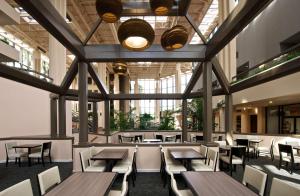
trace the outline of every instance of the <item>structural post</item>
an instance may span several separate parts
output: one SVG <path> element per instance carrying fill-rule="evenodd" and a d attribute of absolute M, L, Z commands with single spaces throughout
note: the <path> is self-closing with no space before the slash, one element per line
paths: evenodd
<path fill-rule="evenodd" d="M 226 141 L 230 144 L 232 144 L 233 138 L 233 129 L 232 125 L 233 119 L 232 120 L 233 110 L 233 105 L 232 96 L 231 94 L 229 95 L 225 95 L 225 133 Z"/>
<path fill-rule="evenodd" d="M 108 144 L 108 137 L 110 133 L 110 102 L 109 100 L 105 100 L 105 129 L 106 141 Z"/>
<path fill-rule="evenodd" d="M 187 127 L 187 99 L 183 99 L 182 102 L 182 142 L 187 141 L 188 136 Z"/>
<path fill-rule="evenodd" d="M 87 75 L 88 67 L 86 63 L 81 62 L 78 66 L 79 76 L 79 86 L 78 84 L 79 90 L 79 136 L 79 142 L 80 144 L 89 142 L 88 141 L 88 86 Z"/>
<path fill-rule="evenodd" d="M 51 137 L 54 138 L 52 137 L 57 137 L 57 98 L 54 98 L 50 97 L 50 119 L 51 123 L 50 127 L 51 131 Z"/>
<path fill-rule="evenodd" d="M 59 136 L 62 137 L 66 137 L 66 101 L 65 96 L 59 96 L 59 115 L 58 113 L 59 117 Z"/>
<path fill-rule="evenodd" d="M 203 125 L 203 131 L 204 141 L 207 142 L 211 142 L 212 140 L 212 136 L 213 124 L 212 120 L 213 120 L 212 101 L 212 63 L 209 62 L 205 64 L 203 68 L 203 96 L 204 100 L 203 105 L 203 117 L 204 121 Z"/>
<path fill-rule="evenodd" d="M 93 130 L 94 132 L 98 132 L 98 113 L 97 110 L 98 112 L 97 102 L 93 102 Z"/>

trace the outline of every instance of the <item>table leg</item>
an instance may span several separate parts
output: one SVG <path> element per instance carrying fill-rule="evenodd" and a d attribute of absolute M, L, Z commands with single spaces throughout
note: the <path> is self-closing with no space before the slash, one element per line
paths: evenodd
<path fill-rule="evenodd" d="M 191 164 L 191 160 L 187 160 L 186 163 L 187 167 L 187 171 L 192 171 Z"/>

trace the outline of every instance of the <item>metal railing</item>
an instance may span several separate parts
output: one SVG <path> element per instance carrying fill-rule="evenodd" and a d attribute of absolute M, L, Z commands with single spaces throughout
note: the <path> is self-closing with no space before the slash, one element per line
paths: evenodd
<path fill-rule="evenodd" d="M 297 45 L 279 54 L 272 58 L 251 68 L 250 69 L 239 74 L 238 74 L 232 78 L 232 80 L 231 84 L 235 84 L 241 82 L 257 75 L 271 70 L 276 67 L 281 66 L 296 59 L 300 58 L 300 44 L 297 44 Z"/>

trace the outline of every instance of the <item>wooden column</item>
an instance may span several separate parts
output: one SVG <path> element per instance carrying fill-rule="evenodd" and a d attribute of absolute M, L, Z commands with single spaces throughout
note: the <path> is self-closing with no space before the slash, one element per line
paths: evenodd
<path fill-rule="evenodd" d="M 232 126 L 233 118 L 233 105 L 232 96 L 231 94 L 229 95 L 225 95 L 225 134 L 226 140 L 230 143 L 232 142 L 233 138 L 233 124 Z"/>
<path fill-rule="evenodd" d="M 88 86 L 87 75 L 88 67 L 86 63 L 80 62 L 78 66 L 79 78 L 79 86 L 78 84 L 79 90 L 79 136 L 79 142 L 80 144 L 87 143 L 88 141 Z"/>
<path fill-rule="evenodd" d="M 204 141 L 207 142 L 211 142 L 212 140 L 212 136 L 213 124 L 212 120 L 213 120 L 212 101 L 212 63 L 208 62 L 207 64 L 206 62 L 203 68 L 203 99 L 204 97 L 203 106 L 203 117 L 204 121 L 203 125 L 203 131 Z"/>
<path fill-rule="evenodd" d="M 98 113 L 97 110 L 98 112 L 97 102 L 93 102 L 93 130 L 94 132 L 98 132 Z"/>
<path fill-rule="evenodd" d="M 182 102 L 182 142 L 187 141 L 188 136 L 187 125 L 187 99 L 183 99 Z"/>
<path fill-rule="evenodd" d="M 105 129 L 106 141 L 108 144 L 108 137 L 110 133 L 110 102 L 109 100 L 105 100 L 104 102 L 105 106 Z"/>
<path fill-rule="evenodd" d="M 66 137 L 66 101 L 65 96 L 59 96 L 59 136 L 62 137 Z"/>
<path fill-rule="evenodd" d="M 50 97 L 50 120 L 51 124 L 50 125 L 51 133 L 51 137 L 57 137 L 57 98 Z"/>

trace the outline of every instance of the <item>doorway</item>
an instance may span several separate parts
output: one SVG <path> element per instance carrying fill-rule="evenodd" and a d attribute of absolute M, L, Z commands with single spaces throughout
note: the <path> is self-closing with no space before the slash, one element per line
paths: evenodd
<path fill-rule="evenodd" d="M 257 115 L 250 115 L 250 129 L 251 133 L 257 133 Z"/>

